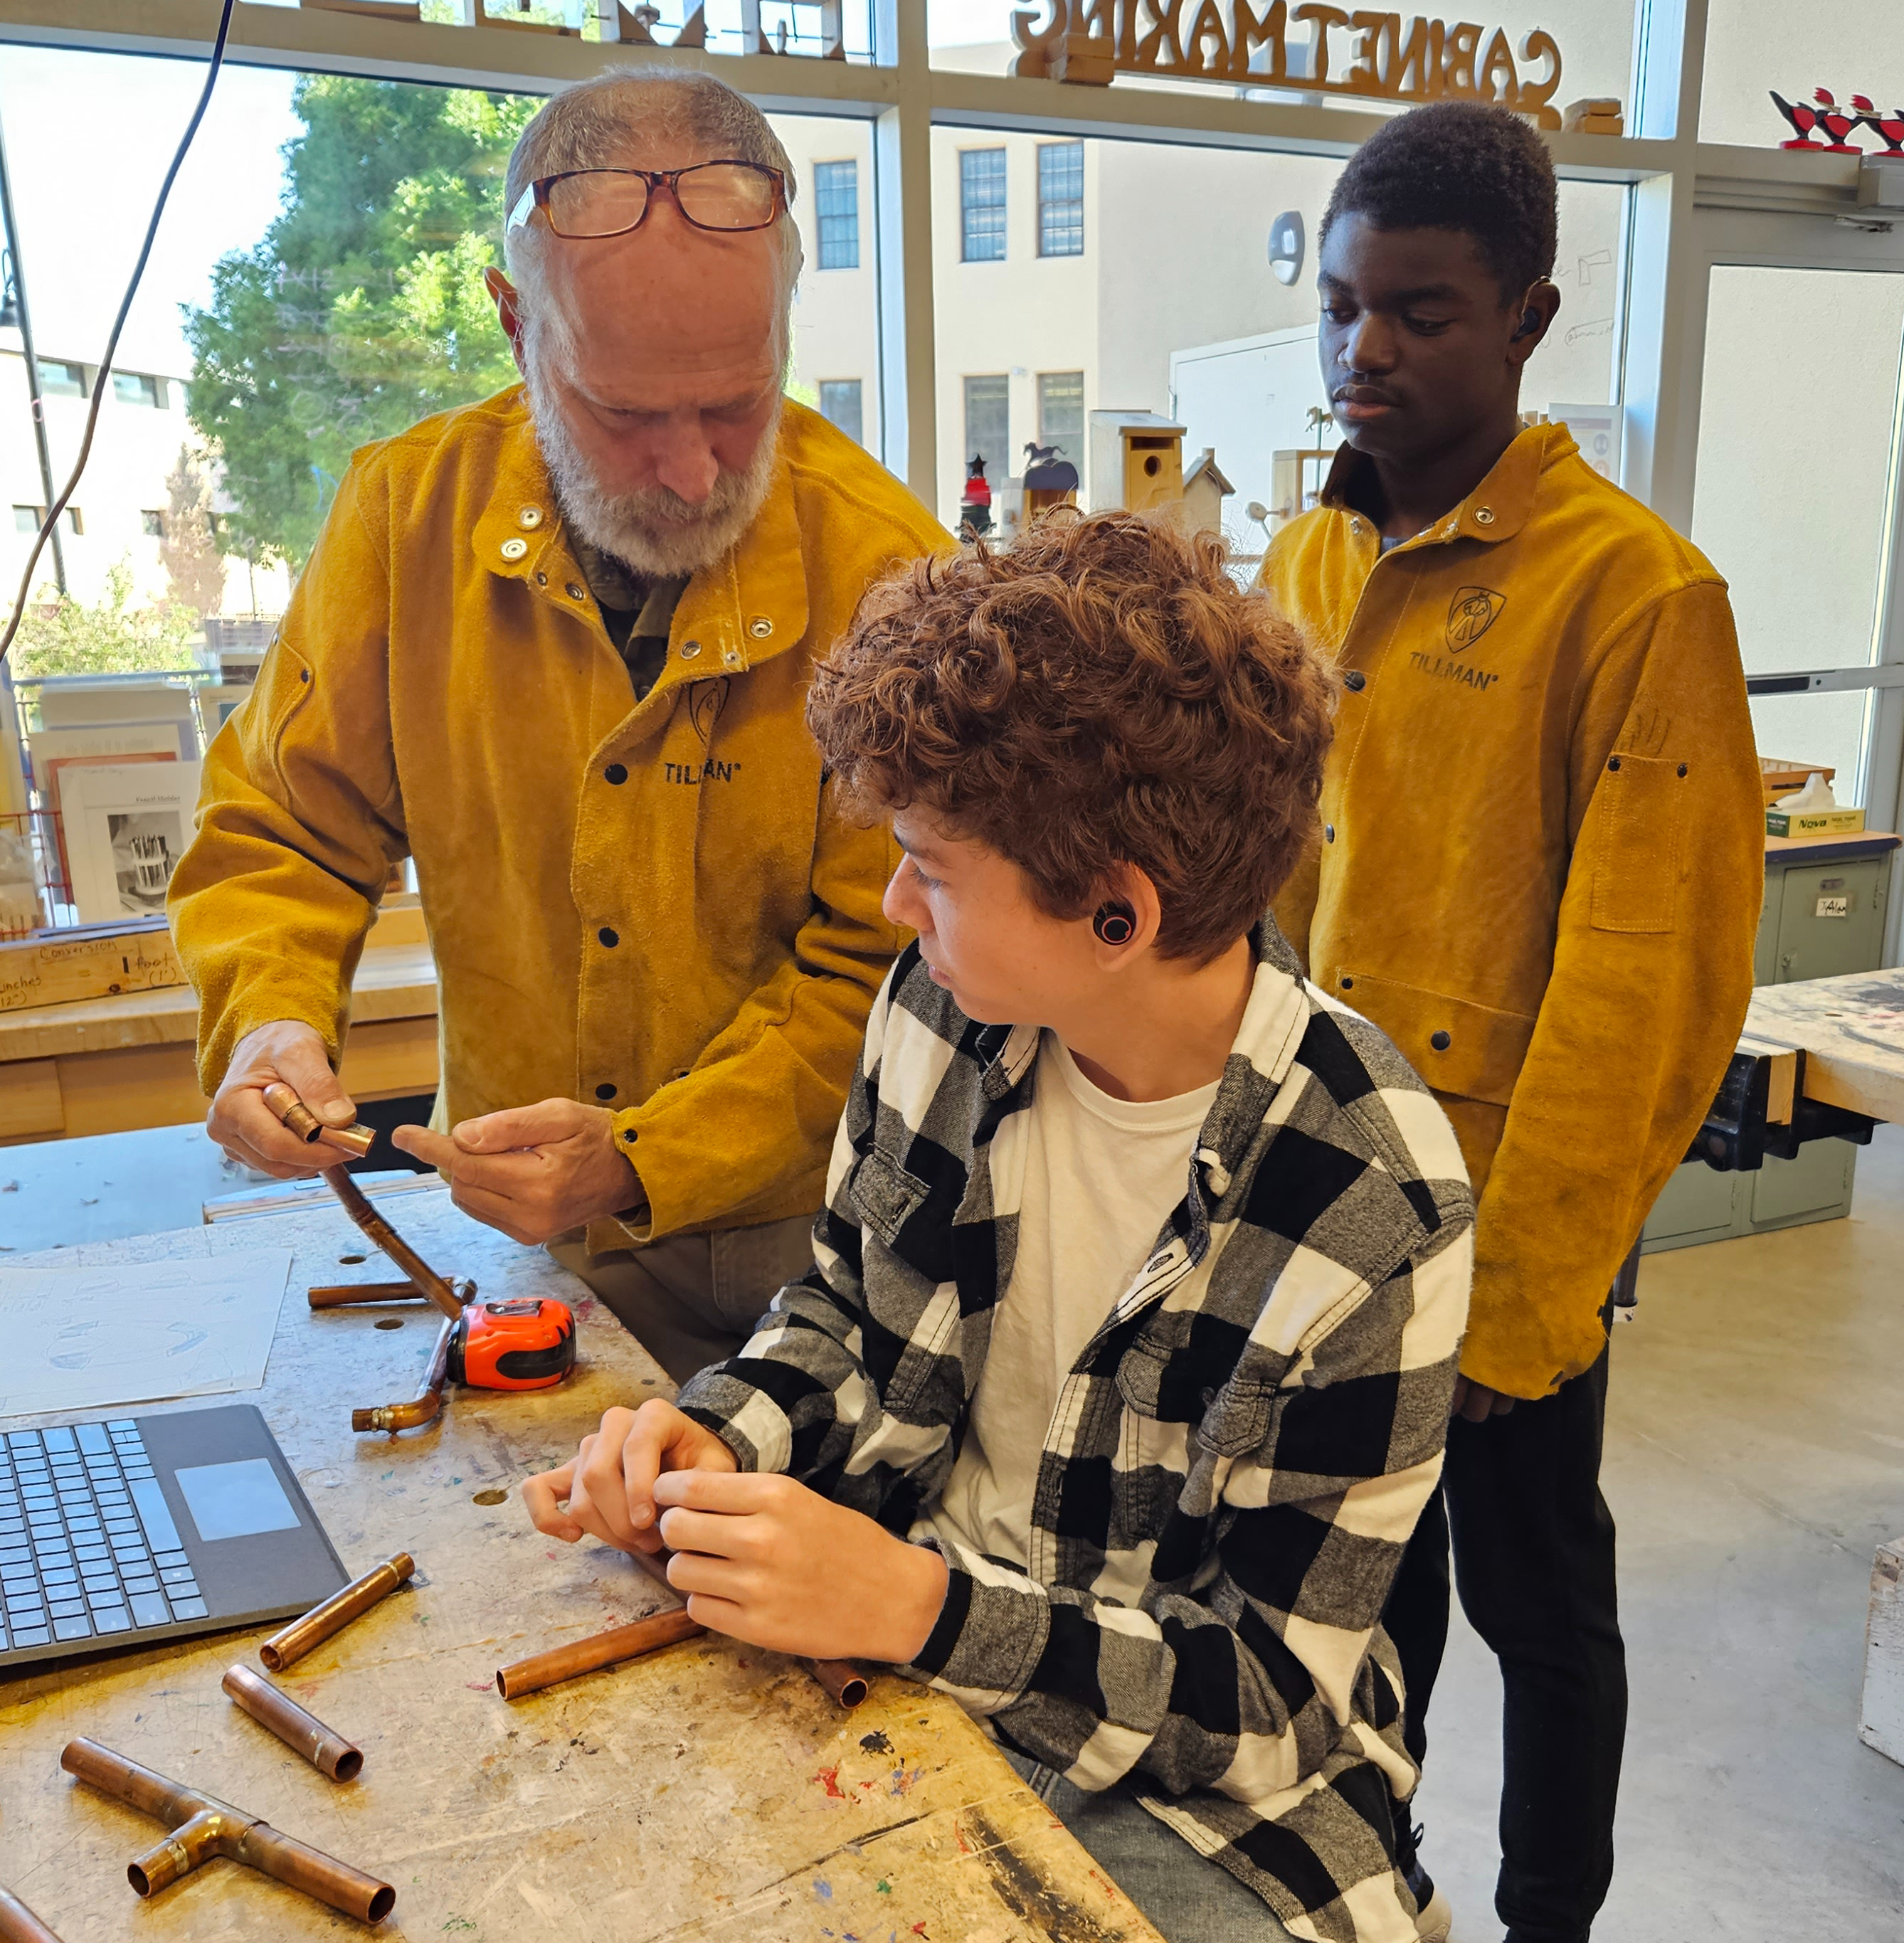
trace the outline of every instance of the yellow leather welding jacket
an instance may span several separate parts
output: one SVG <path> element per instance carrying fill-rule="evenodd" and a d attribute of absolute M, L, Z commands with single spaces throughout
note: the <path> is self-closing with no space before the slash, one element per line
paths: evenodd
<path fill-rule="evenodd" d="M 895 852 L 888 833 L 843 824 L 802 714 L 812 664 L 840 637 L 866 587 L 892 566 L 952 544 L 922 505 L 871 456 L 810 410 L 787 404 L 769 496 L 733 553 L 691 579 L 674 613 L 665 671 L 640 704 L 567 539 L 519 387 L 357 453 L 250 698 L 214 741 L 206 762 L 198 835 L 175 873 L 170 910 L 180 953 L 199 994 L 201 1083 L 215 1090 L 241 1036 L 272 1020 L 308 1022 L 336 1055 L 349 1024 L 351 977 L 391 863 L 413 855 L 440 979 L 441 1116 L 448 1122 L 555 1096 L 607 1104 L 650 1202 L 637 1226 L 596 1223 L 591 1247 L 772 1220 L 815 1209 L 872 996 L 901 941 L 880 908 Z"/>
<path fill-rule="evenodd" d="M 1700 554 L 1650 511 L 1592 471 L 1563 425 L 1525 430 L 1461 505 L 1384 556 L 1374 525 L 1343 502 L 1354 453 L 1340 452 L 1320 505 L 1275 536 L 1261 584 L 1344 672 L 1347 682 L 1321 803 L 1319 843 L 1277 902 L 1277 916 L 1316 981 L 1383 1027 L 1434 1089 L 1455 1126 L 1479 1197 L 1474 1282 L 1463 1373 L 1512 1396 L 1538 1398 L 1593 1364 L 1604 1345 L 1601 1309 L 1622 1260 L 1711 1103 L 1745 1015 L 1763 880 L 1763 802 L 1739 652 L 1724 583 Z"/>

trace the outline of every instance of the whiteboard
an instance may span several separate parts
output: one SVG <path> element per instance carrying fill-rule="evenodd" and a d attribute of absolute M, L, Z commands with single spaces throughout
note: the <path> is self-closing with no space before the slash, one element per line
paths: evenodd
<path fill-rule="evenodd" d="M 1258 548 L 1263 544 L 1263 529 L 1248 520 L 1244 510 L 1251 501 L 1273 505 L 1272 456 L 1276 450 L 1306 448 L 1313 442 L 1306 416 L 1312 407 L 1328 407 L 1319 368 L 1317 326 L 1313 324 L 1172 351 L 1169 361 L 1172 416 L 1186 427 L 1184 450 L 1187 470 L 1205 447 L 1214 447 L 1218 465 L 1236 490 L 1226 505 L 1227 523 L 1239 539 Z M 1325 447 L 1338 442 L 1332 428 L 1322 436 Z"/>

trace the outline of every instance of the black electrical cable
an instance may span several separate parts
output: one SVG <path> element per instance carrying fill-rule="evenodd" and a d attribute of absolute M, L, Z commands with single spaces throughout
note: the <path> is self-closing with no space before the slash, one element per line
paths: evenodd
<path fill-rule="evenodd" d="M 121 333 L 144 273 L 169 195 L 204 116 L 224 58 L 235 0 L 224 0 L 204 86 L 162 182 L 143 244 L 100 360 L 78 455 L 67 481 L 37 535 L 26 563 L 12 612 L 0 642 L 0 661 L 3 661 L 21 625 L 38 561 L 80 480 L 88 462 L 105 388 Z"/>

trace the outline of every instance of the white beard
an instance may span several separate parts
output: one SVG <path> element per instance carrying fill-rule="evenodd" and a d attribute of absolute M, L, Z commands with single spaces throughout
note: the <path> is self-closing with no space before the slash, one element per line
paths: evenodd
<path fill-rule="evenodd" d="M 546 370 L 547 337 L 533 327 L 524 350 L 524 375 L 537 441 L 565 518 L 585 543 L 625 565 L 637 576 L 650 579 L 684 578 L 715 563 L 736 545 L 757 517 L 771 486 L 781 410 L 780 399 L 751 459 L 742 471 L 721 468 L 708 499 L 696 505 L 663 486 L 618 494 L 606 493 L 570 434 Z"/>

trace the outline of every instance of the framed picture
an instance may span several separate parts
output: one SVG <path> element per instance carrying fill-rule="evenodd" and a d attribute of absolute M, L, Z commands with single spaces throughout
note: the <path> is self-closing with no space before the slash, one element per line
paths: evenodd
<path fill-rule="evenodd" d="M 171 875 L 192 836 L 200 777 L 198 763 L 177 763 L 91 766 L 69 769 L 63 783 L 63 819 L 74 901 L 81 922 L 92 923 L 162 913 Z"/>

